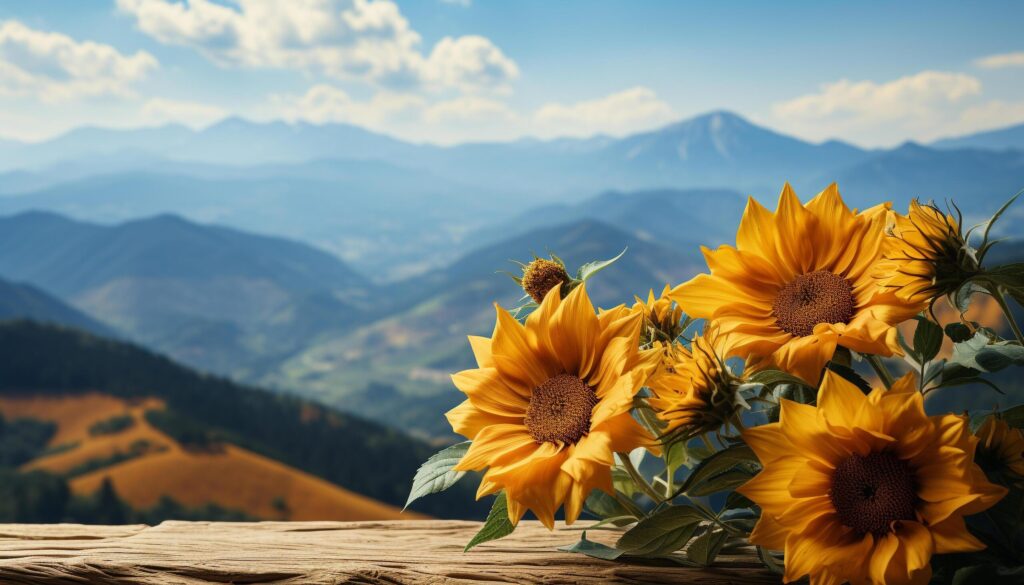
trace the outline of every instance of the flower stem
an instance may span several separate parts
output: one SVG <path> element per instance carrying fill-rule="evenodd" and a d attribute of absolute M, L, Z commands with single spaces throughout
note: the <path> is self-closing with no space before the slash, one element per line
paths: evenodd
<path fill-rule="evenodd" d="M 1020 344 L 1024 345 L 1024 335 L 1013 314 L 998 284 L 994 283 L 985 288 L 997 302 L 1004 314 L 1017 340 Z"/>
<path fill-rule="evenodd" d="M 627 453 L 619 453 L 619 457 L 623 467 L 634 483 L 641 491 L 655 502 L 655 504 L 659 504 L 664 501 L 664 497 L 655 490 L 643 477 L 633 464 Z"/>
<path fill-rule="evenodd" d="M 868 362 L 879 377 L 887 389 L 891 388 L 895 381 L 892 375 L 878 356 L 873 354 L 867 354 L 865 357 Z"/>

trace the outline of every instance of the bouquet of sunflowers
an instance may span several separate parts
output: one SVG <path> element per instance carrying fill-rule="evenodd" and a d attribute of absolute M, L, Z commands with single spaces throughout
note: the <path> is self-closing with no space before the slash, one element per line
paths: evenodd
<path fill-rule="evenodd" d="M 583 539 L 563 549 L 604 559 L 657 558 L 698 565 L 710 565 L 723 550 L 755 547 L 761 562 L 790 582 L 809 576 L 812 584 L 972 583 L 983 578 L 1024 578 L 1024 406 L 1014 406 L 998 386 L 1014 379 L 1007 368 L 1024 365 L 1024 338 L 1010 304 L 1024 302 L 1024 264 L 989 265 L 990 231 L 1013 199 L 984 223 L 964 231 L 960 211 L 914 201 L 905 216 L 885 204 L 861 211 L 848 209 L 834 184 L 804 205 L 787 184 L 773 213 L 750 198 L 734 245 L 703 250 L 708 272 L 632 305 L 595 311 L 584 282 L 614 260 L 585 265 L 572 277 L 558 256 L 530 261 L 516 279 L 527 294 L 512 312 L 498 307 L 493 336 L 468 338 L 479 367 L 452 376 L 467 400 L 446 414 L 454 430 L 470 439 L 437 453 L 418 471 L 409 500 L 450 487 L 467 472 L 482 472 L 477 498 L 494 495 L 493 508 L 480 532 L 465 548 L 510 534 L 528 509 L 550 529 L 559 515 L 570 525 L 584 515 L 595 519 L 587 529 L 621 531 L 614 547 Z M 983 412 L 931 412 L 929 399 L 936 390 L 971 385 L 991 393 L 994 409 Z M 971 319 L 972 304 L 993 303 L 1002 311 L 997 325 Z"/>

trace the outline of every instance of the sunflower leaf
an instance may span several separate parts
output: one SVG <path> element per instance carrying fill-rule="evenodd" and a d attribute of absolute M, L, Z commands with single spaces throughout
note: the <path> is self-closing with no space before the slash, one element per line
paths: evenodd
<path fill-rule="evenodd" d="M 687 494 L 691 496 L 704 496 L 738 487 L 749 481 L 755 475 L 757 470 L 751 466 L 742 464 L 698 483 L 688 490 Z"/>
<path fill-rule="evenodd" d="M 759 558 L 768 570 L 773 573 L 780 575 L 784 574 L 784 566 L 781 560 L 775 558 L 775 557 L 772 553 L 760 546 L 756 546 L 757 552 Z"/>
<path fill-rule="evenodd" d="M 643 514 L 638 515 L 638 511 L 634 509 L 628 509 L 621 503 L 617 499 L 601 490 L 596 489 L 591 492 L 584 504 L 584 509 L 589 513 L 603 520 L 611 518 L 631 518 L 635 519 Z M 617 526 L 622 526 L 631 522 L 627 519 L 622 521 L 616 520 L 611 523 Z"/>
<path fill-rule="evenodd" d="M 922 364 L 935 358 L 940 350 L 943 338 L 943 330 L 941 326 L 930 320 L 924 317 L 919 316 L 915 319 L 918 321 L 913 340 L 915 353 Z"/>
<path fill-rule="evenodd" d="M 1018 345 L 1004 344 L 993 344 L 982 348 L 978 351 L 974 357 L 976 363 L 983 369 L 988 372 L 993 372 L 1001 370 L 1012 365 L 1024 365 L 1024 347 Z"/>
<path fill-rule="evenodd" d="M 482 543 L 502 538 L 514 532 L 515 526 L 509 519 L 506 497 L 504 492 L 498 492 L 491 509 L 481 529 L 470 541 L 465 547 L 464 552 L 468 552 L 469 550 Z"/>
<path fill-rule="evenodd" d="M 687 550 L 687 557 L 692 561 L 702 566 L 707 566 L 713 563 L 725 542 L 727 538 L 727 533 L 721 530 L 713 530 L 709 528 L 702 534 L 693 541 Z"/>
<path fill-rule="evenodd" d="M 558 548 L 559 551 L 583 554 L 595 558 L 606 560 L 614 560 L 624 554 L 624 551 L 599 543 L 591 541 L 586 538 L 586 532 L 584 530 L 579 541 L 575 543 Z"/>
<path fill-rule="evenodd" d="M 761 384 L 765 386 L 772 386 L 781 383 L 806 386 L 807 384 L 801 379 L 786 372 L 778 370 L 762 370 L 749 377 L 747 382 Z"/>
<path fill-rule="evenodd" d="M 759 464 L 758 459 L 750 447 L 744 444 L 737 444 L 717 452 L 703 460 L 695 467 L 681 486 L 677 489 L 677 494 L 687 493 L 698 485 L 738 466 L 745 466 L 752 469 Z"/>
<path fill-rule="evenodd" d="M 946 335 L 952 342 L 957 343 L 963 342 L 969 340 L 972 336 L 971 329 L 963 323 L 959 322 L 954 322 L 946 325 L 944 329 Z"/>
<path fill-rule="evenodd" d="M 577 273 L 576 280 L 582 281 L 584 282 L 602 270 L 610 266 L 620 259 L 626 252 L 628 248 L 624 248 L 616 257 L 607 260 L 590 262 L 580 267 Z"/>
<path fill-rule="evenodd" d="M 634 556 L 651 556 L 671 553 L 683 547 L 693 535 L 703 518 L 699 511 L 689 506 L 671 506 L 663 509 L 639 522 L 619 539 L 616 548 Z"/>
<path fill-rule="evenodd" d="M 415 475 L 410 493 L 403 510 L 416 500 L 424 496 L 446 490 L 463 477 L 464 472 L 453 470 L 469 449 L 471 442 L 466 441 L 449 447 L 433 455 L 419 467 Z"/>

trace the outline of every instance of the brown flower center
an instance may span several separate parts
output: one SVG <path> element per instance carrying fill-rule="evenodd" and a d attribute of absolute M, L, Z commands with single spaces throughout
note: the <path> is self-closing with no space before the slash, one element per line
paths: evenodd
<path fill-rule="evenodd" d="M 548 292 L 555 286 L 568 283 L 570 279 L 564 268 L 559 263 L 538 258 L 529 263 L 524 271 L 521 284 L 524 290 L 536 303 L 541 303 Z"/>
<path fill-rule="evenodd" d="M 848 323 L 855 313 L 855 303 L 852 286 L 845 278 L 827 271 L 817 271 L 806 274 L 801 274 L 781 289 L 773 303 L 772 308 L 778 327 L 795 336 L 801 337 L 811 335 L 815 326 L 820 323 Z"/>
<path fill-rule="evenodd" d="M 899 520 L 914 520 L 917 498 L 914 474 L 907 463 L 890 452 L 872 453 L 865 457 L 853 455 L 837 466 L 833 474 L 829 495 L 841 523 L 851 528 L 861 535 L 869 533 L 879 536 L 890 531 L 892 522 Z"/>
<path fill-rule="evenodd" d="M 568 374 L 559 374 L 549 379 L 534 389 L 526 413 L 525 424 L 530 434 L 538 443 L 549 442 L 561 442 L 567 444 L 574 444 L 589 433 L 592 411 L 598 400 L 595 390 L 576 376 Z"/>

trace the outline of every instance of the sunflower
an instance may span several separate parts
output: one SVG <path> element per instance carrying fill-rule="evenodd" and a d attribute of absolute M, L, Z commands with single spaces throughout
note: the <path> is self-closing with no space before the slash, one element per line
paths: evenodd
<path fill-rule="evenodd" d="M 927 583 L 931 575 L 930 559 L 933 554 L 978 551 L 985 546 L 967 531 L 963 516 L 986 510 L 1006 494 L 1006 489 L 990 483 L 972 458 L 978 439 L 971 434 L 964 417 L 953 415 L 927 416 L 911 374 L 899 380 L 889 392 L 878 388 L 866 396 L 854 385 L 830 371 L 824 377 L 816 407 L 782 399 L 780 422 L 745 430 L 742 437 L 760 459 L 764 470 L 738 490 L 761 507 L 762 515 L 750 537 L 752 543 L 785 552 L 785 582 L 790 582 L 809 574 L 813 584 L 845 583 L 883 585 Z"/>
<path fill-rule="evenodd" d="M 717 335 L 713 329 L 706 329 L 703 335 L 694 336 L 689 348 L 677 343 L 667 367 L 658 369 L 647 382 L 653 395 L 648 401 L 667 425 L 666 434 L 679 433 L 683 436 L 690 437 L 716 429 L 735 418 L 739 407 L 736 391 L 741 381 L 730 372 L 722 357 L 728 353 L 722 337 Z"/>
<path fill-rule="evenodd" d="M 663 346 L 670 346 L 682 334 L 685 327 L 684 315 L 682 309 L 670 297 L 671 287 L 666 285 L 661 295 L 656 297 L 653 290 L 650 290 L 646 301 L 636 296 L 632 310 L 641 312 L 644 316 L 644 323 L 641 331 L 640 342 L 642 347 Z"/>
<path fill-rule="evenodd" d="M 787 183 L 782 191 L 776 212 L 770 212 L 751 197 L 738 229 L 736 247 L 722 246 L 715 250 L 703 249 L 710 271 L 674 288 L 671 295 L 691 317 L 715 320 L 721 334 L 731 335 L 733 354 L 750 359 L 751 370 L 774 366 L 816 385 L 826 362 L 831 359 L 838 345 L 863 353 L 887 356 L 900 352 L 895 325 L 915 315 L 922 307 L 906 302 L 878 286 L 870 271 L 880 257 L 886 207 L 881 206 L 856 214 L 845 205 L 834 183 L 804 206 Z"/>
<path fill-rule="evenodd" d="M 883 247 L 883 260 L 879 262 L 874 273 L 881 286 L 892 291 L 901 298 L 916 303 L 929 303 L 943 295 L 954 294 L 968 278 L 979 271 L 977 259 L 970 251 L 961 232 L 959 221 L 950 214 L 944 214 L 935 204 L 922 204 L 917 200 L 912 200 L 907 216 L 889 211 Z"/>
<path fill-rule="evenodd" d="M 976 432 L 979 442 L 976 455 L 980 465 L 985 469 L 1012 476 L 1019 485 L 1024 478 L 1024 433 L 1019 429 L 1011 427 L 1003 420 L 994 415 L 986 418 Z"/>
<path fill-rule="evenodd" d="M 497 306 L 497 322 L 491 338 L 469 337 L 479 367 L 453 375 L 454 384 L 469 398 L 446 415 L 455 431 L 473 440 L 469 450 L 457 466 L 456 470 L 486 470 L 477 493 L 477 498 L 504 490 L 511 522 L 516 523 L 528 508 L 547 526 L 552 529 L 556 512 L 564 503 L 566 523 L 575 521 L 587 496 L 594 488 L 613 493 L 610 469 L 615 452 L 628 452 L 639 446 L 653 446 L 653 440 L 631 416 L 632 400 L 660 359 L 657 351 L 640 352 L 638 339 L 643 315 L 628 310 L 596 314 L 583 284 L 562 299 L 557 286 L 548 292 L 539 308 L 522 325 L 503 309 Z"/>

